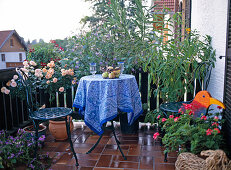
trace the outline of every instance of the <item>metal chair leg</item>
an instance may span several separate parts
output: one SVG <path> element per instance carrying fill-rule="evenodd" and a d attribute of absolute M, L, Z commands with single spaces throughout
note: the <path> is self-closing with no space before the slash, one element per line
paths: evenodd
<path fill-rule="evenodd" d="M 112 120 L 111 122 L 111 126 L 113 131 L 114 131 L 114 125 Z M 117 135 L 114 135 L 115 137 L 116 142 L 120 144 L 120 142 L 116 136 Z"/>
<path fill-rule="evenodd" d="M 91 153 L 93 151 L 100 141 L 103 135 L 102 133 L 101 135 L 97 141 L 89 151 L 85 153 L 87 154 Z"/>
<path fill-rule="evenodd" d="M 167 162 L 167 157 L 168 153 L 166 151 L 165 155 L 164 162 Z"/>
<path fill-rule="evenodd" d="M 114 126 L 112 121 L 112 131 L 115 138 L 115 140 L 120 151 L 125 161 L 126 159 L 127 161 L 127 159 L 122 150 L 120 146 L 120 143 L 116 136 Z"/>
<path fill-rule="evenodd" d="M 35 145 L 34 158 L 37 158 L 38 142 L 38 137 L 39 123 L 38 121 L 33 121 L 34 126 L 35 130 L 35 137 L 34 135 Z"/>
<path fill-rule="evenodd" d="M 73 147 L 73 144 L 71 139 L 70 126 L 70 121 L 71 121 L 69 116 L 69 122 L 68 124 L 67 117 L 65 117 L 66 127 L 68 138 L 70 144 L 71 150 L 72 151 L 76 162 L 76 166 L 79 166 L 77 157 L 75 151 Z"/>

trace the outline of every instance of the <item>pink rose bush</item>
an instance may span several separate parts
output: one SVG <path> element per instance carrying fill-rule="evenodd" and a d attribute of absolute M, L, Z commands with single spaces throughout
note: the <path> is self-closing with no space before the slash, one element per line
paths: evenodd
<path fill-rule="evenodd" d="M 178 151 L 180 145 L 181 149 L 180 152 L 188 151 L 197 154 L 203 150 L 212 149 L 219 149 L 222 144 L 223 138 L 221 128 L 223 122 L 225 121 L 221 119 L 221 113 L 209 113 L 206 115 L 202 115 L 198 118 L 194 118 L 194 112 L 190 109 L 192 108 L 190 104 L 186 104 L 183 106 L 187 109 L 183 112 L 181 108 L 178 114 L 171 114 L 167 117 L 158 113 L 156 119 L 159 125 L 164 133 L 164 137 L 162 138 L 162 142 L 165 147 L 165 152 Z M 159 132 L 157 132 L 152 136 L 156 140 L 159 136 Z"/>
<path fill-rule="evenodd" d="M 27 74 L 30 82 L 31 82 L 32 91 L 36 93 L 36 89 L 43 89 L 48 93 L 53 95 L 57 92 L 62 93 L 66 91 L 67 89 L 77 85 L 77 78 L 75 77 L 75 73 L 74 69 L 70 67 L 72 65 L 68 64 L 68 59 L 65 59 L 65 62 L 62 62 L 62 60 L 56 60 L 54 61 L 52 60 L 45 65 L 45 64 L 42 66 L 34 61 L 30 60 L 30 61 L 25 60 L 23 63 L 24 67 L 20 68 L 23 72 Z M 13 96 L 17 96 L 23 98 L 25 98 L 24 88 L 18 77 L 18 75 L 14 75 L 13 78 L 6 83 L 6 86 L 1 88 L 1 92 L 5 94 L 10 94 Z"/>

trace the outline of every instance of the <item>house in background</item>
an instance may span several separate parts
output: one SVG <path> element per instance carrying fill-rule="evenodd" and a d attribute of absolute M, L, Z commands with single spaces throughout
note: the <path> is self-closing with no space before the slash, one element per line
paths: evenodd
<path fill-rule="evenodd" d="M 13 67 L 23 66 L 23 62 L 26 58 L 26 55 L 27 47 L 23 40 L 22 39 L 17 33 L 15 30 L 9 30 L 5 31 L 0 31 L 0 69 L 12 68 Z"/>

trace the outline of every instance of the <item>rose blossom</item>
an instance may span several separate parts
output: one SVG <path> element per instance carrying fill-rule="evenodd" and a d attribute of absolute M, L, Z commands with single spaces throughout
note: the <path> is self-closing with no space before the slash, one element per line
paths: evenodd
<path fill-rule="evenodd" d="M 57 78 L 53 78 L 53 83 L 55 83 L 59 80 Z"/>
<path fill-rule="evenodd" d="M 49 80 L 45 83 L 49 84 L 51 82 Z"/>
<path fill-rule="evenodd" d="M 1 90 L 2 93 L 5 93 L 6 87 L 2 87 Z"/>
<path fill-rule="evenodd" d="M 60 87 L 59 90 L 61 92 L 63 92 L 64 91 L 64 87 Z"/>
<path fill-rule="evenodd" d="M 153 138 L 156 140 L 160 134 L 157 132 L 155 134 L 154 132 Z"/>
<path fill-rule="evenodd" d="M 10 92 L 9 88 L 8 90 L 7 88 L 5 91 L 5 94 L 9 94 Z"/>
<path fill-rule="evenodd" d="M 37 65 L 34 61 L 30 61 L 30 65 L 35 66 Z"/>
<path fill-rule="evenodd" d="M 18 84 L 14 81 L 12 81 L 11 84 L 12 87 L 16 87 L 17 85 Z"/>
<path fill-rule="evenodd" d="M 64 87 L 60 87 L 59 90 L 61 92 L 63 92 L 64 91 Z"/>
<path fill-rule="evenodd" d="M 11 81 L 8 81 L 6 84 L 6 86 L 10 87 L 9 86 L 11 85 Z"/>
<path fill-rule="evenodd" d="M 13 78 L 14 80 L 18 79 L 18 75 L 14 75 Z"/>
<path fill-rule="evenodd" d="M 42 70 L 45 74 L 47 72 L 46 68 L 43 68 Z"/>

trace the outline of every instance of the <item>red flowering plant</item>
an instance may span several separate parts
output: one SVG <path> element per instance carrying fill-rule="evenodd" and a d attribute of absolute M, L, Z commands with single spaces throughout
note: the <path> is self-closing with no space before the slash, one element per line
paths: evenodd
<path fill-rule="evenodd" d="M 222 111 L 220 108 L 220 112 L 216 113 L 209 113 L 206 115 L 202 115 L 196 118 L 194 117 L 194 113 L 191 109 L 191 105 L 187 104 L 184 112 L 181 108 L 177 116 L 172 114 L 168 118 L 158 115 L 157 118 L 159 120 L 159 124 L 161 124 L 162 129 L 165 133 L 162 139 L 162 143 L 164 144 L 165 148 L 165 153 L 173 151 L 185 152 L 186 151 L 191 152 L 197 154 L 204 150 L 211 149 L 219 149 L 223 143 L 223 137 L 221 131 L 221 127 L 224 121 L 221 119 L 222 115 Z M 157 131 L 152 138 L 157 139 L 159 135 Z"/>

